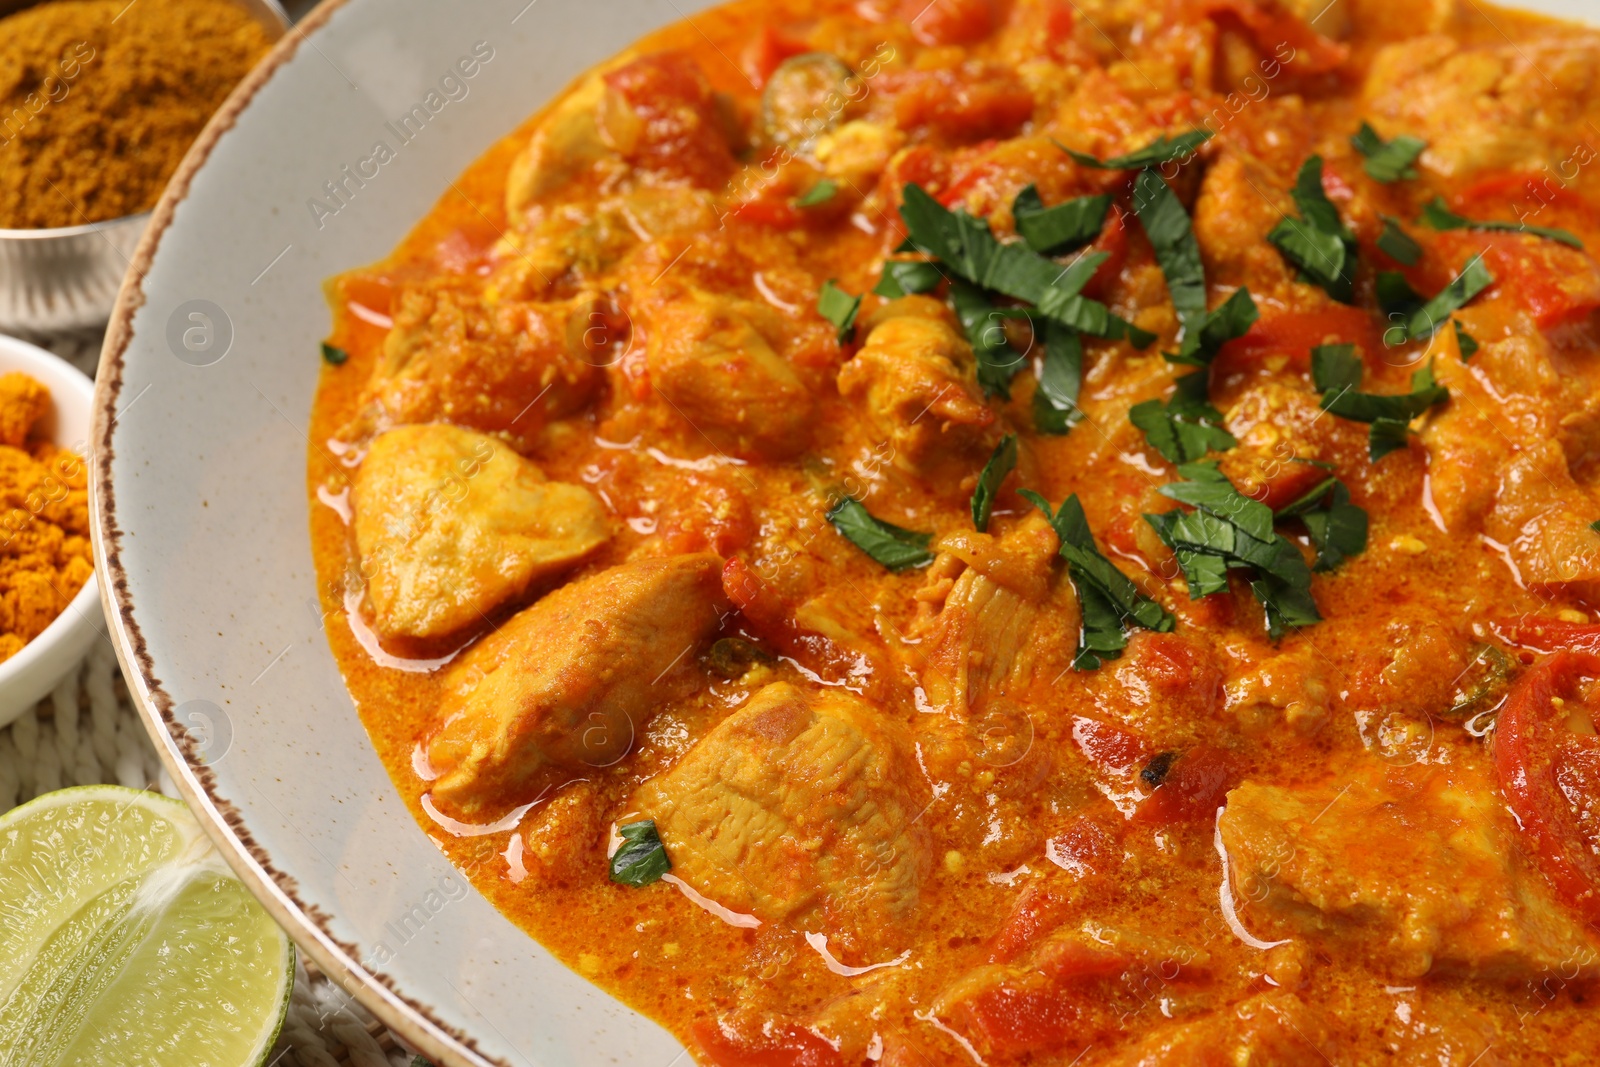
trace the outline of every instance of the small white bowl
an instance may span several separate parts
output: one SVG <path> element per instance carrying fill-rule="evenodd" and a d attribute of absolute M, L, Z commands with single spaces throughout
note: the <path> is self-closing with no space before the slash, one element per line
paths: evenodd
<path fill-rule="evenodd" d="M 62 613 L 40 634 L 15 655 L 0 664 L 0 726 L 8 724 L 46 695 L 82 660 L 96 639 L 104 635 L 106 628 L 95 574 L 91 576 Z M 21 370 L 46 386 L 52 395 L 52 411 L 43 419 L 42 431 L 56 444 L 86 457 L 90 431 L 93 388 L 91 380 L 64 360 L 40 348 L 0 334 L 0 374 Z"/>

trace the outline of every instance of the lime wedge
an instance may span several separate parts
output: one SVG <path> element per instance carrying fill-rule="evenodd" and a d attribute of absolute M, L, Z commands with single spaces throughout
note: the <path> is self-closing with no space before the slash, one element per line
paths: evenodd
<path fill-rule="evenodd" d="M 294 956 L 290 941 L 225 866 L 183 804 L 155 794 L 109 785 L 60 790 L 35 799 L 0 818 L 0 1067 L 158 1067 L 248 1067 L 262 1061 L 276 1038 L 292 992 Z"/>

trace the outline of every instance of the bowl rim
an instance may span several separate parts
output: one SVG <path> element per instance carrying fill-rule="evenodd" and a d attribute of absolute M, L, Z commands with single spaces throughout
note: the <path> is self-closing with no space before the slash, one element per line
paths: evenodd
<path fill-rule="evenodd" d="M 0 664 L 0 690 L 34 663 L 47 656 L 77 629 L 94 624 L 95 602 L 100 599 L 97 569 L 45 629 L 15 654 Z M 61 391 L 49 382 L 52 402 L 58 406 L 66 403 L 87 414 L 92 414 L 95 387 L 91 379 L 71 363 L 36 345 L 10 335 L 0 334 L 0 349 L 5 355 L 42 369 L 36 376 L 31 368 L 23 371 L 33 377 L 57 376 L 70 383 L 71 399 L 64 398 Z M 59 425 L 53 441 L 60 448 L 79 448 L 85 446 L 62 440 Z"/>
<path fill-rule="evenodd" d="M 223 136 L 279 68 L 296 55 L 307 34 L 322 27 L 348 0 L 324 0 L 304 18 L 290 27 L 212 115 L 170 179 L 134 251 L 111 312 L 94 387 L 89 456 L 91 528 L 99 593 L 114 648 L 135 706 L 165 770 L 224 860 L 294 943 L 335 983 L 407 1043 L 440 1067 L 512 1067 L 504 1061 L 485 1055 L 471 1036 L 438 1019 L 430 1006 L 406 996 L 391 976 L 361 965 L 357 948 L 339 941 L 326 926 L 330 917 L 300 900 L 293 875 L 278 868 L 250 831 L 238 807 L 220 795 L 198 740 L 175 715 L 176 703 L 156 675 L 145 638 L 136 617 L 120 552 L 122 535 L 110 473 L 118 401 L 124 382 L 125 356 L 133 335 L 133 316 L 146 303 L 142 285 L 161 242 L 193 180 Z"/>

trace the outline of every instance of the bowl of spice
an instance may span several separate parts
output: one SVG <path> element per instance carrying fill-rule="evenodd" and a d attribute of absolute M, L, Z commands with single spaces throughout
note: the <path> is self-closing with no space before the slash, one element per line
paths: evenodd
<path fill-rule="evenodd" d="M 76 666 L 105 628 L 93 567 L 87 508 L 87 468 L 82 458 L 90 430 L 93 384 L 84 374 L 49 352 L 10 337 L 0 336 L 0 725 L 6 724 L 49 692 Z"/>
<path fill-rule="evenodd" d="M 274 0 L 50 0 L 26 3 L 0 0 L 0 331 L 42 333 L 103 325 L 152 208 L 195 137 L 237 84 L 285 31 L 288 22 Z"/>

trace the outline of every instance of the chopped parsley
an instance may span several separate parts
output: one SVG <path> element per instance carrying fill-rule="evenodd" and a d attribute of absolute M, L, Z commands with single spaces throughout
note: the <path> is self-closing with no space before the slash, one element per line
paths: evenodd
<path fill-rule="evenodd" d="M 1407 266 L 1416 265 L 1422 254 L 1422 247 L 1402 229 L 1398 220 L 1388 215 L 1380 215 L 1384 222 L 1384 228 L 1376 242 L 1378 248 L 1397 262 Z"/>
<path fill-rule="evenodd" d="M 970 501 L 970 505 L 974 528 L 980 532 L 987 532 L 996 495 L 1007 474 L 1015 468 L 1018 456 L 1017 436 L 1008 434 L 998 444 L 980 474 Z"/>
<path fill-rule="evenodd" d="M 342 348 L 323 342 L 321 346 L 321 354 L 325 363 L 336 366 L 344 364 L 349 358 L 348 352 Z"/>
<path fill-rule="evenodd" d="M 1311 571 L 1297 547 L 1273 529 L 1274 513 L 1265 505 L 1242 494 L 1222 475 L 1213 461 L 1179 466 L 1182 481 L 1160 487 L 1162 495 L 1196 508 L 1143 516 L 1173 552 L 1188 583 L 1191 599 L 1227 590 L 1229 569 L 1250 569 L 1253 573 L 1250 589 L 1264 607 L 1269 634 L 1276 640 L 1290 627 L 1310 626 L 1322 619 L 1310 594 Z"/>
<path fill-rule="evenodd" d="M 1223 344 L 1246 334 L 1259 317 L 1259 312 L 1247 288 L 1239 288 L 1224 303 L 1204 315 L 1192 329 L 1187 329 L 1178 353 L 1165 355 L 1170 362 L 1192 366 L 1209 367 Z"/>
<path fill-rule="evenodd" d="M 958 278 L 951 283 L 950 299 L 965 334 L 974 351 L 977 364 L 977 379 L 986 396 L 997 395 L 1010 400 L 1009 383 L 1023 363 L 1024 357 L 1010 345 L 1003 328 L 1006 313 L 996 306 L 982 289 Z"/>
<path fill-rule="evenodd" d="M 1436 197 L 1424 207 L 1420 220 L 1434 229 L 1443 231 L 1467 229 L 1471 230 L 1522 233 L 1543 237 L 1579 250 L 1584 250 L 1584 244 L 1578 237 L 1563 229 L 1533 226 L 1520 222 L 1471 220 L 1450 211 L 1442 197 Z"/>
<path fill-rule="evenodd" d="M 1058 435 L 1068 433 L 1084 416 L 1079 404 L 1081 384 L 1083 352 L 1081 340 L 1077 334 L 1056 322 L 1046 320 L 1043 324 L 1044 336 L 1044 354 L 1040 368 L 1038 385 L 1033 398 L 1034 425 L 1038 433 Z"/>
<path fill-rule="evenodd" d="M 1495 282 L 1495 278 L 1483 264 L 1481 252 L 1468 260 L 1458 275 L 1432 298 L 1425 301 L 1398 272 L 1380 272 L 1377 278 L 1377 296 L 1380 306 L 1398 324 L 1389 328 L 1384 335 L 1385 343 L 1393 347 L 1408 340 L 1427 340 L 1455 312 Z"/>
<path fill-rule="evenodd" d="M 1365 169 L 1367 174 L 1379 183 L 1389 184 L 1403 179 L 1414 180 L 1419 176 L 1412 165 L 1428 143 L 1414 136 L 1402 135 L 1385 142 L 1368 123 L 1363 122 L 1357 134 L 1351 137 L 1351 144 L 1366 158 Z"/>
<path fill-rule="evenodd" d="M 849 342 L 854 337 L 854 325 L 863 299 L 861 295 L 852 296 L 836 286 L 834 280 L 830 279 L 820 289 L 817 304 L 817 311 L 837 328 L 837 339 L 841 345 Z"/>
<path fill-rule="evenodd" d="M 1207 400 L 1209 372 L 1202 369 L 1177 379 L 1172 397 L 1165 403 L 1151 399 L 1133 406 L 1129 412 L 1129 420 L 1144 433 L 1149 444 L 1171 463 L 1184 464 L 1201 459 L 1211 450 L 1221 451 L 1234 447 L 1238 442 L 1222 425 L 1225 417 Z"/>
<path fill-rule="evenodd" d="M 806 192 L 794 201 L 795 205 L 799 207 L 811 207 L 820 205 L 829 201 L 837 194 L 839 186 L 832 179 L 822 178 Z"/>
<path fill-rule="evenodd" d="M 1075 670 L 1094 670 L 1106 660 L 1116 658 L 1127 644 L 1127 628 L 1136 625 L 1159 632 L 1172 631 L 1175 619 L 1154 601 L 1140 593 L 1136 585 L 1098 551 L 1077 495 L 1070 495 L 1053 515 L 1048 502 L 1039 494 L 1024 489 L 1019 493 L 1040 509 L 1052 525 L 1060 541 L 1059 555 L 1068 563 L 1068 573 L 1078 596 L 1082 621 L 1078 647 L 1072 664 Z"/>
<path fill-rule="evenodd" d="M 1335 299 L 1348 304 L 1354 300 L 1353 282 L 1358 244 L 1355 237 L 1342 222 L 1335 207 L 1327 198 L 1322 185 L 1323 159 L 1314 154 L 1301 166 L 1292 195 L 1301 215 L 1298 219 L 1286 217 L 1268 234 L 1268 239 L 1288 261 L 1299 269 L 1302 279 L 1319 286 Z"/>
<path fill-rule="evenodd" d="M 857 499 L 845 495 L 827 511 L 826 518 L 840 533 L 878 563 L 893 571 L 925 566 L 935 558 L 929 548 L 932 538 L 931 534 L 908 530 L 873 517 Z"/>
<path fill-rule="evenodd" d="M 1314 385 L 1324 393 L 1319 405 L 1325 410 L 1349 420 L 1370 424 L 1369 457 L 1373 463 L 1406 444 L 1411 420 L 1448 398 L 1448 391 L 1435 382 L 1431 361 L 1413 374 L 1410 393 L 1384 395 L 1359 392 L 1364 370 L 1361 360 L 1355 356 L 1353 344 L 1321 345 L 1312 349 L 1311 358 Z"/>
<path fill-rule="evenodd" d="M 1131 153 L 1105 160 L 1058 145 L 1064 151 L 1079 164 L 1097 169 L 1128 169 L 1157 167 L 1180 157 L 1187 156 L 1214 135 L 1211 130 L 1195 129 L 1171 138 L 1160 135 L 1151 143 Z"/>
<path fill-rule="evenodd" d="M 909 295 L 930 292 L 938 287 L 943 277 L 935 264 L 924 261 L 904 260 L 887 260 L 884 264 L 880 280 L 873 290 L 878 295 L 891 300 Z"/>
<path fill-rule="evenodd" d="M 1368 536 L 1368 516 L 1364 509 L 1352 504 L 1348 486 L 1331 474 L 1299 498 L 1275 513 L 1276 520 L 1295 518 L 1300 520 L 1317 551 L 1313 570 L 1322 572 L 1334 570 L 1349 557 L 1361 554 L 1366 548 Z"/>
<path fill-rule="evenodd" d="M 1013 204 L 1013 215 L 1017 232 L 1031 249 L 1039 253 L 1054 254 L 1073 250 L 1091 241 L 1100 233 L 1112 201 L 1110 194 L 1078 197 L 1049 208 L 1044 207 L 1035 186 L 1031 183 L 1018 193 Z"/>
<path fill-rule="evenodd" d="M 1065 267 L 1041 256 L 1021 242 L 1001 244 L 984 221 L 963 211 L 946 209 L 916 183 L 905 185 L 900 213 L 909 231 L 912 248 L 941 260 L 948 272 L 983 290 L 989 290 L 1032 305 L 1039 314 L 1089 335 L 1115 340 L 1126 338 L 1137 347 L 1147 346 L 1155 336 L 1112 314 L 1104 304 L 1081 295 L 1081 290 L 1107 256 L 1102 252 L 1082 254 Z"/>
<path fill-rule="evenodd" d="M 653 819 L 618 826 L 617 832 L 623 841 L 610 858 L 610 880 L 615 883 L 638 887 L 654 883 L 671 870 L 671 864 Z"/>
<path fill-rule="evenodd" d="M 1139 172 L 1134 181 L 1133 206 L 1163 272 L 1175 311 L 1186 332 L 1196 330 L 1207 311 L 1206 286 L 1200 252 L 1188 214 L 1166 181 L 1153 170 L 1146 169 Z"/>

